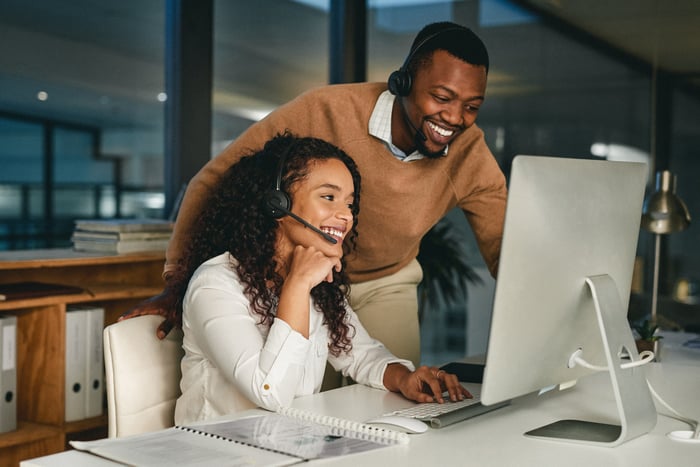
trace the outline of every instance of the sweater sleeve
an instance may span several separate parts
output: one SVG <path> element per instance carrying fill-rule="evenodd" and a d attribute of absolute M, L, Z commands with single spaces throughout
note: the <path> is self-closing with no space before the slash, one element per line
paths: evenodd
<path fill-rule="evenodd" d="M 485 142 L 482 131 L 474 125 L 469 131 L 469 144 L 458 149 L 465 155 L 460 158 L 456 158 L 461 164 L 457 170 L 458 174 L 454 182 L 457 187 L 458 204 L 464 213 L 473 231 L 481 254 L 492 276 L 496 278 L 503 231 L 507 193 L 505 177 L 498 164 Z"/>

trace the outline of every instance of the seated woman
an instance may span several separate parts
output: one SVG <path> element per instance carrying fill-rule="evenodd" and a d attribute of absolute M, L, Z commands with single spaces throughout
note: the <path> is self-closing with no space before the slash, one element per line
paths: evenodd
<path fill-rule="evenodd" d="M 181 396 L 176 403 L 175 422 L 181 425 L 259 406 L 271 410 L 290 405 L 295 397 L 319 392 L 327 362 L 358 383 L 402 393 L 406 398 L 422 402 L 443 401 L 442 392 L 446 390 L 453 401 L 470 396 L 453 375 L 425 366 L 415 371 L 411 362 L 394 357 L 383 345 L 369 336 L 347 303 L 348 280 L 343 269 L 343 253 L 351 253 L 356 235 L 355 226 L 359 210 L 360 176 L 353 160 L 337 147 L 316 138 L 297 138 L 288 134 L 273 137 L 260 151 L 245 157 L 227 171 L 216 190 L 214 200 L 201 215 L 177 282 L 182 300 L 185 357 L 182 362 Z"/>

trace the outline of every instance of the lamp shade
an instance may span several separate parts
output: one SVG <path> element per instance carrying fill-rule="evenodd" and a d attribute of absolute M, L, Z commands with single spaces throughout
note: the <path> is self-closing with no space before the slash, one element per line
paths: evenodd
<path fill-rule="evenodd" d="M 679 197 L 675 194 L 676 184 L 676 176 L 669 171 L 661 171 L 656 174 L 656 189 L 647 199 L 644 204 L 641 226 L 646 230 L 658 234 L 668 234 L 684 230 L 690 225 L 690 216 L 687 207 Z"/>

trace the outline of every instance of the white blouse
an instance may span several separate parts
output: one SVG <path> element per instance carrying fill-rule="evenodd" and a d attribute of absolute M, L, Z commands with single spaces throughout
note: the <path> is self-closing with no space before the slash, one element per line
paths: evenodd
<path fill-rule="evenodd" d="M 371 338 L 348 305 L 349 322 L 355 330 L 352 340 L 352 350 L 335 357 L 328 352 L 329 335 L 327 327 L 322 323 L 323 315 L 316 310 L 310 300 L 310 327 L 308 340 L 292 329 L 282 319 L 275 319 L 271 327 L 259 325 L 260 317 L 252 311 L 236 271 L 232 267 L 236 260 L 226 252 L 207 261 L 198 268 L 191 279 L 183 303 L 184 357 L 182 361 L 181 395 L 176 402 L 175 423 L 179 425 L 212 418 L 259 406 L 270 410 L 289 405 L 295 397 L 315 393 L 320 390 L 327 360 L 337 370 L 359 383 L 384 390 L 383 375 L 387 364 L 398 362 L 414 370 L 412 362 L 395 357 L 378 341 Z"/>

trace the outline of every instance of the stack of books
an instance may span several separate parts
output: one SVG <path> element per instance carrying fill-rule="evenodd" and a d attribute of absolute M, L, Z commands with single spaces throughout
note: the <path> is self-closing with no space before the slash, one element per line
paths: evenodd
<path fill-rule="evenodd" d="M 96 220 L 76 220 L 72 240 L 74 249 L 79 251 L 122 254 L 149 251 L 162 251 L 166 249 L 172 232 L 173 223 L 167 220 L 153 219 L 98 219 Z"/>

